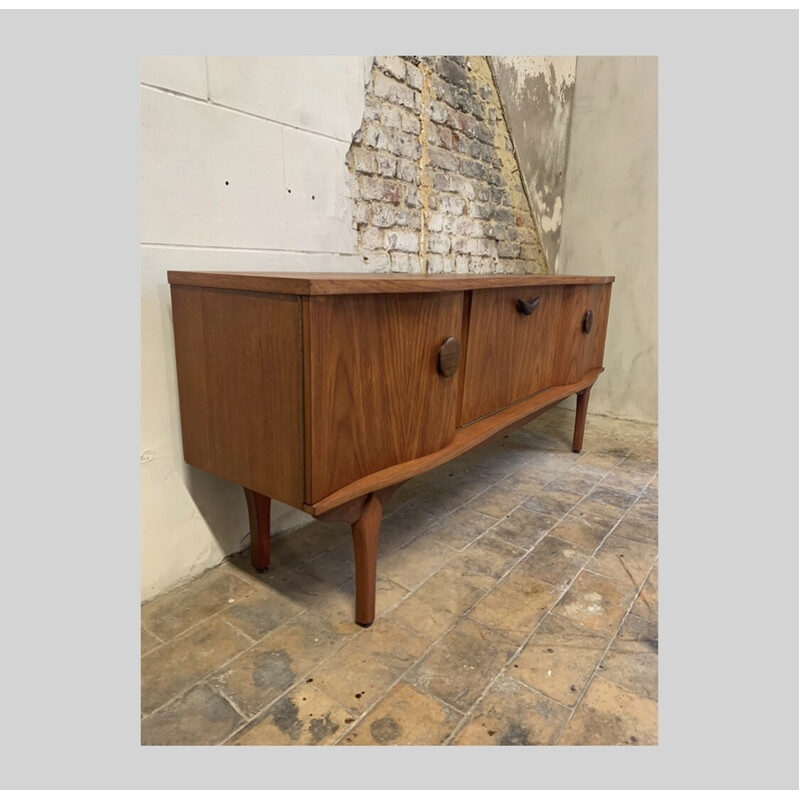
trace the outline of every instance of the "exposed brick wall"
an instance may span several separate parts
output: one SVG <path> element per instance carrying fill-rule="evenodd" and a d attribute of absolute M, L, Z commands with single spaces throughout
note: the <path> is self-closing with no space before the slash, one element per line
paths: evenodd
<path fill-rule="evenodd" d="M 547 272 L 546 261 L 519 174 L 519 170 L 488 63 L 484 57 L 380 57 L 375 60 L 367 90 L 364 119 L 348 153 L 355 228 L 366 265 L 371 271 L 434 272 Z"/>

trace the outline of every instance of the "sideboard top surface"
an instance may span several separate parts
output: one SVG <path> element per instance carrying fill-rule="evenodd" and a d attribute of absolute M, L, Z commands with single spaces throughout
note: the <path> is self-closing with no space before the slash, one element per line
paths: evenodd
<path fill-rule="evenodd" d="M 291 272 L 259 272 L 167 271 L 169 284 L 219 289 L 301 295 L 318 295 L 435 292 L 530 286 L 606 284 L 615 281 L 613 276 L 501 274 L 466 275 L 462 274 L 337 273 Z"/>

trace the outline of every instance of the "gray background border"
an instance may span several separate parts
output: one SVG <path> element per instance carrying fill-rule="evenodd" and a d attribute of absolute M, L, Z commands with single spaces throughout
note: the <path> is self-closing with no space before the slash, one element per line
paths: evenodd
<path fill-rule="evenodd" d="M 796 11 L 448 11 L 2 12 L 0 59 L 4 68 L 3 177 L 7 254 L 3 291 L 5 491 L 4 570 L 0 584 L 3 631 L 3 788 L 702 788 L 796 788 L 798 784 L 798 305 L 798 15 Z M 142 54 L 355 54 L 366 53 L 649 55 L 659 56 L 660 247 L 659 251 L 660 473 L 660 745 L 653 748 L 358 748 L 139 748 L 139 360 L 139 67 Z"/>

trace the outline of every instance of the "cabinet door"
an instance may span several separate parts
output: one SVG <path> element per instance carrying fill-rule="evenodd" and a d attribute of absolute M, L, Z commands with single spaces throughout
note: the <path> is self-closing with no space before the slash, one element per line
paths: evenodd
<path fill-rule="evenodd" d="M 351 482 L 378 470 L 434 452 L 449 444 L 455 434 L 457 389 L 460 371 L 446 378 L 438 370 L 439 350 L 448 337 L 461 338 L 463 292 L 445 293 L 371 294 L 311 297 L 306 301 L 304 331 L 306 427 L 306 502 L 313 503 Z"/>
<path fill-rule="evenodd" d="M 466 425 L 547 388 L 577 383 L 589 370 L 602 366 L 611 284 L 562 285 L 495 290 L 472 291 L 465 369 L 463 402 L 459 416 L 459 425 Z M 591 325 L 585 325 L 587 312 L 591 314 Z"/>
<path fill-rule="evenodd" d="M 548 286 L 473 291 L 472 295 L 465 367 L 464 392 L 459 424 L 466 424 L 488 415 L 553 384 L 553 373 L 562 301 L 562 286 Z M 518 300 L 528 307 L 519 308 Z"/>
<path fill-rule="evenodd" d="M 606 335 L 611 288 L 610 284 L 562 286 L 560 317 L 554 357 L 553 385 L 568 385 L 578 381 L 591 370 L 602 366 Z"/>

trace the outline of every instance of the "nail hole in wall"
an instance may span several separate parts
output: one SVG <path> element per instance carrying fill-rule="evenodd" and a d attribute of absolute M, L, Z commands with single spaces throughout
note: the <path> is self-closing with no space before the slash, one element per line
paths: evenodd
<path fill-rule="evenodd" d="M 227 186 L 229 185 L 229 181 L 226 180 L 225 183 L 226 187 Z"/>

